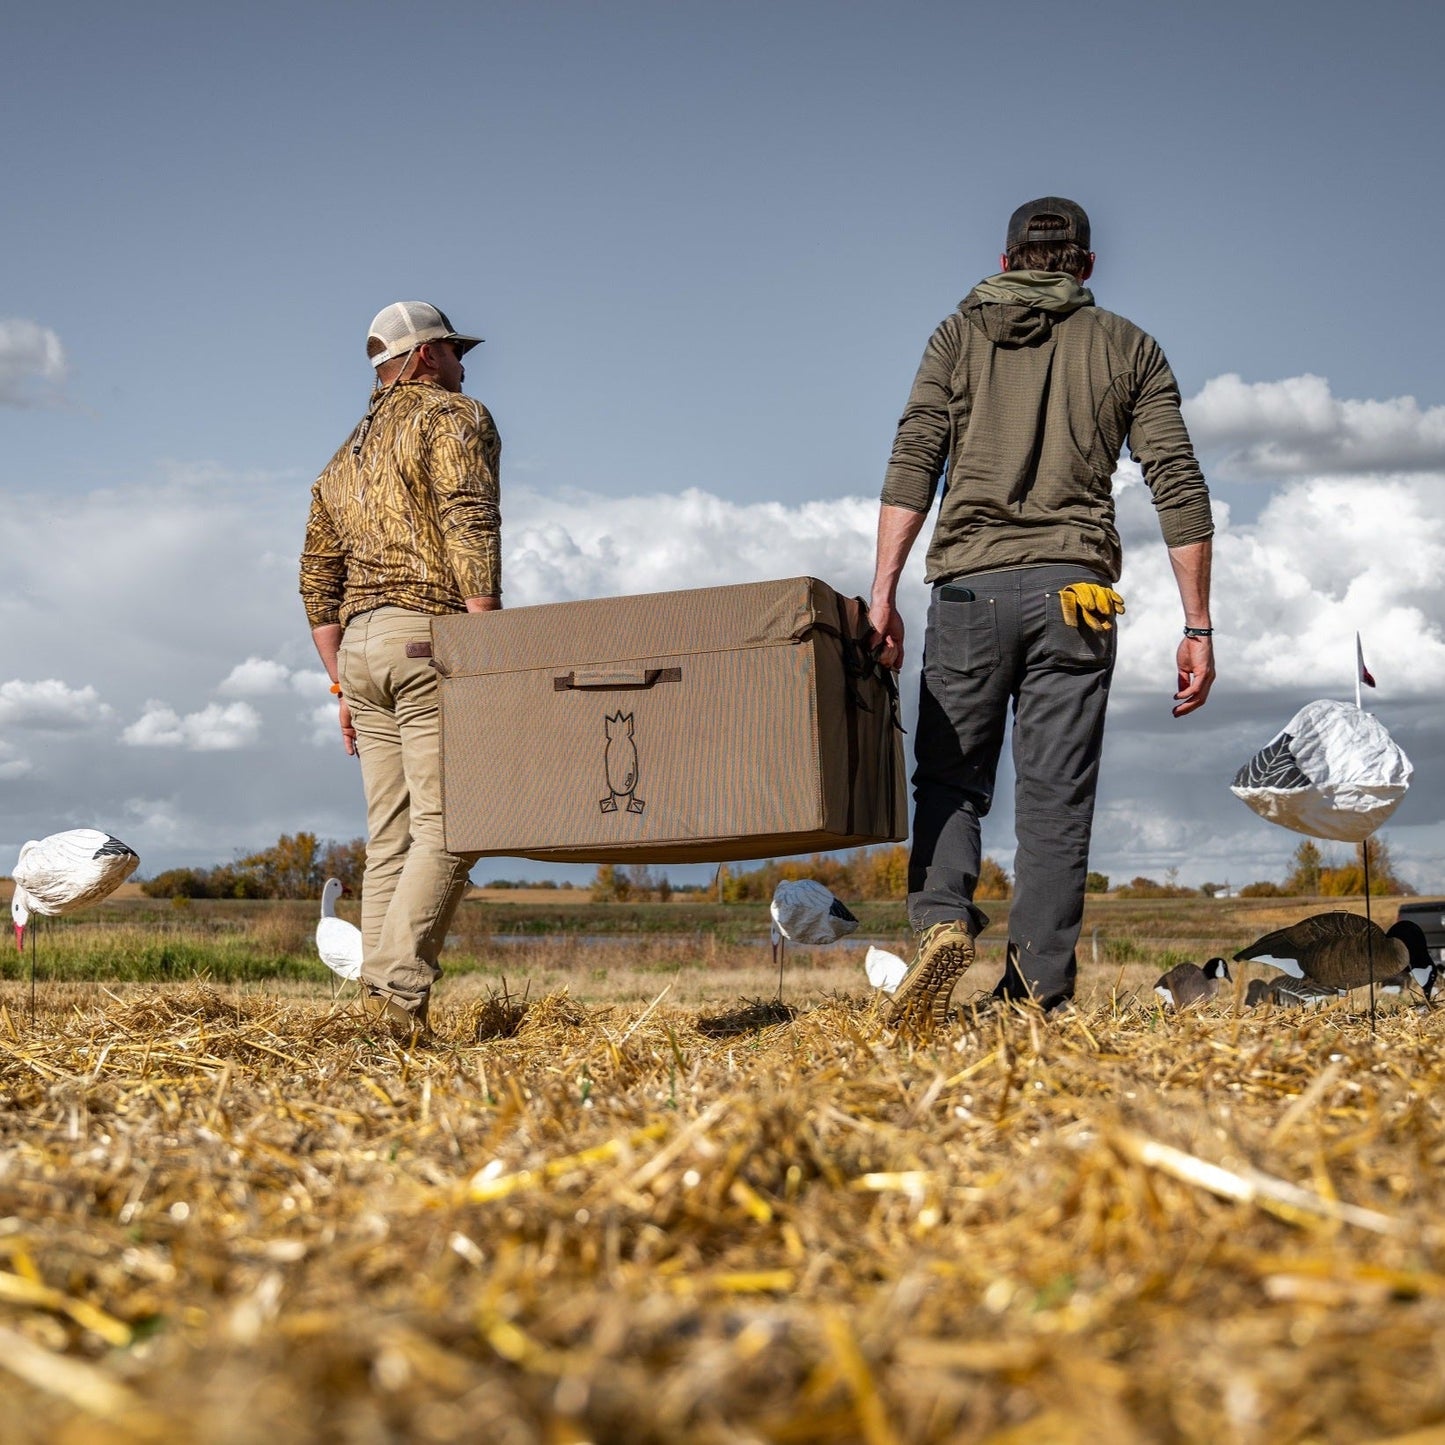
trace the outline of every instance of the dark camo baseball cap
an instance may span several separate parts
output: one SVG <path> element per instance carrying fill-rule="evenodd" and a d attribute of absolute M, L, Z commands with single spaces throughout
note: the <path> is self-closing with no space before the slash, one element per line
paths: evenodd
<path fill-rule="evenodd" d="M 1026 203 L 1015 210 L 1009 220 L 1005 250 L 1030 242 L 1073 241 L 1086 251 L 1090 249 L 1090 221 L 1083 208 L 1072 201 L 1058 196 L 1046 196 Z M 1065 224 L 1045 230 L 1029 231 L 1029 222 L 1035 217 L 1045 215 L 1061 217 Z"/>

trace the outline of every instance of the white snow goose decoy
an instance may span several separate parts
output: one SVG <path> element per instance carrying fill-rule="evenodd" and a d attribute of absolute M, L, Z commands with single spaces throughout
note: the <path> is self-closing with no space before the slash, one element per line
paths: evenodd
<path fill-rule="evenodd" d="M 1422 990 L 1434 982 L 1434 966 L 1423 929 L 1406 919 L 1386 930 L 1355 913 L 1337 911 L 1312 915 L 1286 928 L 1267 934 L 1236 954 L 1234 961 L 1267 964 L 1294 979 L 1305 981 L 1314 992 L 1340 994 L 1368 985 L 1373 970 L 1375 985 L 1394 990 L 1413 980 Z"/>
<path fill-rule="evenodd" d="M 1218 994 L 1223 980 L 1232 979 L 1226 960 L 1221 957 L 1210 958 L 1202 967 L 1191 963 L 1180 963 L 1159 978 L 1153 990 L 1169 1008 L 1181 1008 L 1211 999 Z"/>
<path fill-rule="evenodd" d="M 99 902 L 111 894 L 138 867 L 139 857 L 131 848 L 107 832 L 82 827 L 24 843 L 13 871 L 14 889 L 10 905 L 18 946 L 23 952 L 24 932 L 32 915 L 51 916 L 69 914 Z"/>
<path fill-rule="evenodd" d="M 316 946 L 322 961 L 343 980 L 359 979 L 362 965 L 363 944 L 361 931 L 349 922 L 336 916 L 335 902 L 347 890 L 339 879 L 329 877 L 324 884 L 321 903 L 321 916 L 316 929 Z"/>
<path fill-rule="evenodd" d="M 779 965 L 779 998 L 782 990 L 782 966 L 787 942 L 816 946 L 826 946 L 855 931 L 859 925 L 856 916 L 823 885 L 812 879 L 785 880 L 777 884 L 770 906 L 772 925 L 770 931 L 774 960 Z"/>

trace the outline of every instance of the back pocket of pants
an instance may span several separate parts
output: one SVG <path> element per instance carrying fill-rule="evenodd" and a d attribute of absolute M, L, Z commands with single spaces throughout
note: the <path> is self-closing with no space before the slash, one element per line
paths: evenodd
<path fill-rule="evenodd" d="M 927 665 L 933 669 L 967 675 L 981 675 L 998 667 L 1000 651 L 995 601 L 989 597 L 972 600 L 949 600 L 936 596 L 931 605 L 930 634 L 927 643 Z"/>
<path fill-rule="evenodd" d="M 1077 626 L 1071 626 L 1064 621 L 1061 604 L 1057 593 L 1047 593 L 1045 600 L 1048 608 L 1046 626 L 1045 645 L 1049 661 L 1064 670 L 1080 672 L 1098 671 L 1110 667 L 1115 659 L 1118 631 L 1117 621 L 1107 630 L 1096 630 L 1081 621 Z"/>

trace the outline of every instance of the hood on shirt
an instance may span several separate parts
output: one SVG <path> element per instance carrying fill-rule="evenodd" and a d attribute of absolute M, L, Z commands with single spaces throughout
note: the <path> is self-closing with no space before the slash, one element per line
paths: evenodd
<path fill-rule="evenodd" d="M 995 345 L 1010 348 L 1035 345 L 1047 338 L 1057 320 L 1095 302 L 1092 293 L 1073 277 L 1064 273 L 1023 270 L 1000 273 L 981 281 L 958 306 L 964 317 Z"/>

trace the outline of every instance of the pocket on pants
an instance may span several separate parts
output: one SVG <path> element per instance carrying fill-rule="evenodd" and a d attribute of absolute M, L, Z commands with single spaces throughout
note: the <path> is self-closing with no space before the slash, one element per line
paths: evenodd
<path fill-rule="evenodd" d="M 1118 624 L 1116 619 L 1108 630 L 1096 630 L 1081 621 L 1074 627 L 1065 622 L 1058 592 L 1045 593 L 1046 608 L 1045 651 L 1049 661 L 1063 670 L 1079 672 L 1099 671 L 1112 666 L 1116 656 Z"/>
<path fill-rule="evenodd" d="M 992 671 L 1001 659 L 995 599 L 954 600 L 936 596 L 931 606 L 930 633 L 926 649 L 928 666 L 941 672 L 977 676 Z"/>

